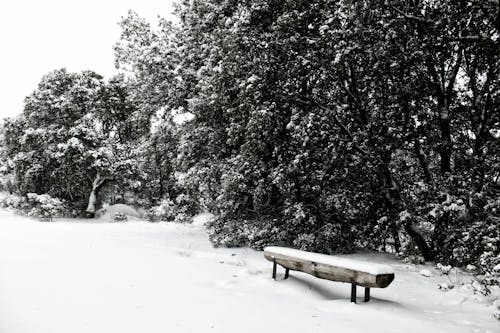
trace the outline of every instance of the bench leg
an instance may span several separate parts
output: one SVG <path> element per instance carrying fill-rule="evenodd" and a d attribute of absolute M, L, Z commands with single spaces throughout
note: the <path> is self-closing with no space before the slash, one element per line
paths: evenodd
<path fill-rule="evenodd" d="M 356 285 L 355 283 L 351 283 L 351 303 L 356 303 Z"/>
<path fill-rule="evenodd" d="M 370 289 L 369 287 L 365 287 L 365 289 L 364 302 L 368 302 L 370 299 Z"/>
<path fill-rule="evenodd" d="M 289 270 L 287 267 L 285 270 L 285 274 L 284 279 L 287 279 L 289 276 Z"/>
<path fill-rule="evenodd" d="M 273 268 L 272 277 L 275 281 L 276 279 L 276 275 L 277 265 L 276 261 L 273 261 Z"/>

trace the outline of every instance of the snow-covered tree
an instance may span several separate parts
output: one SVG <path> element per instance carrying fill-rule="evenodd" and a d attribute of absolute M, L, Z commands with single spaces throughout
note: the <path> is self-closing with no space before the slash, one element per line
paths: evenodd
<path fill-rule="evenodd" d="M 106 83 L 89 73 L 78 75 L 56 72 L 45 78 L 37 91 L 27 99 L 24 117 L 6 123 L 5 137 L 21 192 L 46 192 L 69 201 L 72 188 L 82 188 L 89 213 L 94 211 L 99 190 L 108 181 L 121 182 L 139 192 L 148 205 L 162 206 L 162 202 L 192 201 L 218 214 L 209 227 L 213 243 L 224 245 L 248 244 L 258 247 L 272 243 L 325 252 L 346 252 L 358 247 L 393 251 L 454 264 L 475 263 L 482 267 L 498 263 L 500 243 L 498 211 L 500 122 L 499 115 L 499 9 L 496 1 L 325 1 L 289 1 L 267 0 L 250 1 L 186 0 L 177 5 L 178 24 L 161 20 L 156 28 L 131 11 L 122 21 L 122 37 L 115 47 L 117 66 L 127 73 Z M 63 186 L 51 185 L 62 179 L 72 179 Z"/>
<path fill-rule="evenodd" d="M 17 186 L 21 194 L 33 193 L 50 195 L 64 200 L 80 208 L 87 207 L 87 212 L 91 214 L 95 213 L 95 198 L 98 192 L 107 181 L 125 178 L 134 170 L 129 157 L 130 153 L 124 138 L 132 138 L 128 115 L 132 112 L 133 106 L 127 104 L 126 93 L 117 83 L 118 79 L 107 85 L 101 76 L 93 72 L 70 73 L 63 69 L 54 71 L 43 77 L 38 87 L 26 100 L 23 114 L 16 119 L 8 120 L 5 125 L 5 137 L 8 154 L 13 163 Z"/>
<path fill-rule="evenodd" d="M 488 199 L 497 190 L 498 120 L 499 46 L 498 9 L 493 2 L 376 1 L 317 1 L 182 1 L 178 10 L 180 21 L 179 46 L 180 62 L 178 74 L 188 94 L 178 104 L 195 116 L 189 124 L 188 142 L 180 148 L 192 175 L 213 190 L 212 205 L 220 217 L 210 226 L 215 243 L 233 245 L 248 242 L 260 245 L 279 242 L 324 252 L 349 250 L 353 245 L 385 249 L 388 243 L 397 251 L 413 251 L 415 245 L 427 260 L 437 257 L 458 262 L 464 256 L 453 256 L 462 241 L 473 243 L 463 232 L 472 232 L 471 221 L 482 221 Z M 498 232 L 491 228 L 494 217 L 479 228 L 486 232 L 479 243 L 492 244 L 485 239 L 493 239 L 498 254 Z M 240 235 L 246 230 L 253 230 L 247 238 Z M 479 246 L 477 254 L 489 247 Z"/>

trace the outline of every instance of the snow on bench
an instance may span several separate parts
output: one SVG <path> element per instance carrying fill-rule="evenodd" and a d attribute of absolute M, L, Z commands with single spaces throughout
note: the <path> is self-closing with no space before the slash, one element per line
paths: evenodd
<path fill-rule="evenodd" d="M 289 275 L 289 270 L 301 271 L 312 275 L 319 278 L 333 281 L 351 283 L 351 302 L 356 302 L 356 286 L 361 286 L 365 287 L 365 294 L 364 301 L 368 302 L 370 298 L 370 288 L 386 288 L 394 279 L 394 271 L 392 267 L 384 264 L 378 264 L 362 261 L 303 251 L 289 248 L 272 246 L 264 248 L 264 254 L 265 258 L 273 263 L 273 277 L 276 281 L 276 266 L 278 264 L 285 268 L 285 280 Z"/>

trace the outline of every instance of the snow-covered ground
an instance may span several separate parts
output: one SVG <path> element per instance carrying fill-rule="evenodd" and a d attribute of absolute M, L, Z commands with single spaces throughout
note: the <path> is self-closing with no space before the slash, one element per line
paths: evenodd
<path fill-rule="evenodd" d="M 437 283 L 448 282 L 448 278 L 440 275 L 432 268 L 404 264 L 392 258 L 366 254 L 347 256 L 392 265 L 397 276 L 387 289 L 372 289 L 372 300 L 367 303 L 349 304 L 350 285 L 322 280 L 294 271 L 288 280 L 272 281 L 271 276 L 272 264 L 263 258 L 262 253 L 248 249 L 215 249 L 209 243 L 202 223 L 203 215 L 192 225 L 135 221 L 119 223 L 107 223 L 84 220 L 71 220 L 51 222 L 39 222 L 1 210 L 0 215 L 0 333 L 47 333 L 208 332 L 399 332 L 500 332 L 500 322 L 492 317 L 493 310 L 485 298 L 478 297 L 457 288 L 445 293 L 437 289 Z M 426 278 L 419 273 L 424 267 L 433 275 Z"/>

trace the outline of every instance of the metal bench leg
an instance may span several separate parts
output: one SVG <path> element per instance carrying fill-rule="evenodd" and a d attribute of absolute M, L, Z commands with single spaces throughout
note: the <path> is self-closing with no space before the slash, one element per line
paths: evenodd
<path fill-rule="evenodd" d="M 356 285 L 355 283 L 351 283 L 351 303 L 356 303 Z"/>
<path fill-rule="evenodd" d="M 276 276 L 277 264 L 275 260 L 273 262 L 273 268 L 272 277 L 275 281 L 276 280 Z"/>
<path fill-rule="evenodd" d="M 368 302 L 370 299 L 370 289 L 369 287 L 365 287 L 365 289 L 364 302 Z"/>
<path fill-rule="evenodd" d="M 284 279 L 287 279 L 289 276 L 289 270 L 287 267 L 285 270 L 285 274 Z"/>

